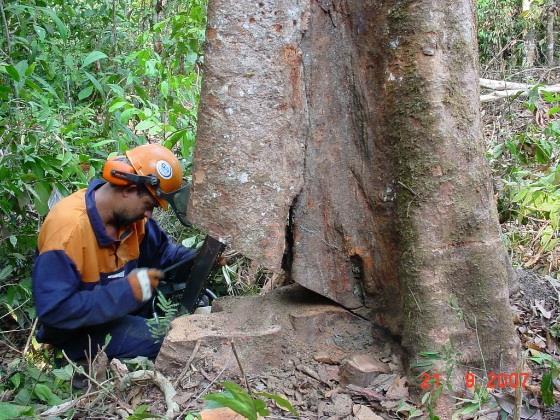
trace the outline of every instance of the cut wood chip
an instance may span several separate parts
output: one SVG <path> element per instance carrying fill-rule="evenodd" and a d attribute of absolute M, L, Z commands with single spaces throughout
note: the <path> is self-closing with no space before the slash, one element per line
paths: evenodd
<path fill-rule="evenodd" d="M 373 381 L 370 386 L 374 389 L 378 391 L 388 391 L 397 376 L 396 374 L 379 374 Z"/>
<path fill-rule="evenodd" d="M 531 349 L 539 351 L 546 350 L 547 346 L 546 342 L 544 338 L 538 335 L 537 335 L 531 339 L 527 344 L 527 347 Z"/>
<path fill-rule="evenodd" d="M 356 419 L 359 420 L 383 420 L 383 418 L 374 413 L 370 408 L 364 405 L 354 405 L 353 408 L 353 413 Z"/>
<path fill-rule="evenodd" d="M 407 378 L 401 376 L 397 376 L 392 384 L 387 391 L 386 396 L 388 399 L 397 400 L 408 398 L 409 393 L 408 392 L 408 388 L 406 385 Z"/>
<path fill-rule="evenodd" d="M 554 310 L 548 311 L 545 308 L 545 300 L 535 300 L 535 306 L 543 316 L 544 317 L 547 319 L 551 319 L 553 311 Z"/>

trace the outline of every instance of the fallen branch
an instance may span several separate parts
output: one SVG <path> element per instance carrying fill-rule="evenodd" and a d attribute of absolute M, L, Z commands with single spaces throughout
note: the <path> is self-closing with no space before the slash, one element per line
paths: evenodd
<path fill-rule="evenodd" d="M 480 78 L 479 81 L 480 87 L 495 90 L 501 90 L 522 89 L 520 90 L 529 89 L 532 85 L 522 83 L 505 81 L 503 80 L 494 80 L 490 79 Z"/>
<path fill-rule="evenodd" d="M 177 387 L 190 368 L 190 366 L 196 355 L 200 346 L 200 340 L 197 340 L 194 348 L 184 368 L 178 376 L 174 383 L 174 386 Z"/>
<path fill-rule="evenodd" d="M 528 96 L 529 90 L 533 87 L 527 84 L 525 88 L 519 89 L 512 89 L 500 90 L 496 91 L 486 94 L 480 96 L 480 101 L 481 103 L 493 101 L 510 97 L 515 96 Z M 543 86 L 538 88 L 538 92 L 546 91 L 547 92 L 560 92 L 560 85 L 555 85 Z"/>
<path fill-rule="evenodd" d="M 97 394 L 104 390 L 97 390 L 92 392 L 85 394 L 73 400 L 65 402 L 61 404 L 51 407 L 45 411 L 40 414 L 40 417 L 59 416 L 61 415 L 75 406 L 80 402 L 85 399 Z"/>
<path fill-rule="evenodd" d="M 168 379 L 158 372 L 149 370 L 139 370 L 127 374 L 121 379 L 119 388 L 123 391 L 133 383 L 145 380 L 149 380 L 158 386 L 164 395 L 167 407 L 166 416 L 168 418 L 174 418 L 179 410 L 179 406 L 173 399 L 176 394 L 176 390 Z"/>

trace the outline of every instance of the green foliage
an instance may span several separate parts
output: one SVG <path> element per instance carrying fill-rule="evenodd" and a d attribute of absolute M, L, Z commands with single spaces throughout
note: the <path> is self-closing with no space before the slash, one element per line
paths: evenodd
<path fill-rule="evenodd" d="M 421 417 L 423 416 L 423 412 L 414 406 L 410 404 L 405 401 L 400 401 L 399 404 L 395 410 L 397 414 L 402 414 L 406 413 L 406 417 L 407 419 L 411 419 Z"/>
<path fill-rule="evenodd" d="M 134 411 L 131 415 L 126 418 L 129 420 L 134 420 L 153 419 L 164 418 L 163 416 L 152 414 L 148 405 L 144 404 L 137 406 Z"/>
<path fill-rule="evenodd" d="M 520 21 L 516 17 L 519 12 L 520 4 L 519 0 L 477 0 L 477 7 L 478 33 L 478 41 L 480 58 L 482 63 L 487 63 L 499 54 L 505 48 L 510 46 L 506 53 L 509 55 L 516 51 L 517 44 L 511 42 L 522 39 L 522 31 L 523 27 Z"/>
<path fill-rule="evenodd" d="M 531 360 L 539 365 L 543 366 L 547 369 L 543 375 L 541 382 L 541 392 L 542 400 L 545 406 L 551 406 L 555 403 L 553 394 L 554 388 L 553 381 L 560 376 L 560 363 L 550 355 L 533 349 L 528 349 L 531 355 L 530 360 Z"/>
<path fill-rule="evenodd" d="M 482 410 L 482 406 L 486 404 L 491 400 L 491 396 L 486 386 L 481 386 L 477 385 L 474 394 L 471 398 L 466 398 L 452 397 L 458 401 L 457 405 L 462 406 L 458 410 L 453 413 L 452 418 L 453 420 L 460 419 L 464 416 L 478 412 Z"/>
<path fill-rule="evenodd" d="M 542 53 L 537 55 L 537 61 L 544 61 L 543 47 L 545 35 L 544 14 L 547 7 L 552 6 L 553 0 L 535 0 L 531 2 L 529 11 L 523 12 L 520 0 L 477 0 L 478 40 L 480 60 L 483 65 L 501 72 L 519 67 L 523 62 L 525 52 L 523 40 L 527 31 L 532 30 L 535 34 L 538 50 Z"/>
<path fill-rule="evenodd" d="M 0 420 L 11 419 L 15 419 L 29 416 L 30 417 L 34 416 L 34 411 L 32 407 L 19 405 L 5 402 L 0 402 Z"/>
<path fill-rule="evenodd" d="M 156 298 L 157 302 L 157 306 L 162 314 L 160 317 L 155 311 L 153 317 L 147 321 L 150 333 L 157 343 L 164 338 L 170 327 L 172 320 L 177 316 L 180 305 L 165 298 L 165 297 L 158 289 Z"/>
<path fill-rule="evenodd" d="M 169 1 L 157 17 L 139 1 L 101 1 L 22 0 L 10 2 L 4 7 L 9 37 L 3 36 L 9 54 L 0 55 L 0 249 L 0 259 L 6 266 L 14 269 L 29 268 L 28 259 L 36 245 L 37 227 L 48 210 L 47 200 L 55 187 L 65 194 L 85 185 L 100 169 L 109 151 L 121 152 L 129 147 L 149 141 L 160 141 L 169 148 L 175 148 L 189 165 L 193 145 L 200 86 L 199 63 L 205 27 L 205 0 Z"/>
<path fill-rule="evenodd" d="M 0 370 L 0 376 L 8 379 L 0 385 L 0 393 L 9 392 L 13 394 L 12 402 L 3 404 L 0 408 L 0 418 L 16 418 L 27 415 L 33 415 L 34 410 L 32 406 L 37 404 L 41 405 L 50 406 L 61 404 L 65 398 L 69 398 L 71 394 L 70 385 L 70 380 L 74 373 L 73 369 L 71 365 L 49 371 L 40 370 L 34 364 L 22 359 L 16 359 L 9 364 L 6 370 Z"/>
<path fill-rule="evenodd" d="M 525 224 L 529 220 L 537 220 L 546 221 L 546 225 L 539 231 L 538 238 L 542 252 L 550 252 L 559 244 L 560 216 L 560 122 L 552 118 L 543 128 L 535 124 L 528 125 L 525 131 L 514 135 L 508 140 L 493 147 L 489 154 L 490 161 L 495 164 L 499 160 L 504 167 L 500 170 L 506 174 L 503 180 L 505 187 L 500 197 L 498 205 L 502 220 L 516 220 L 520 224 Z M 535 88 L 536 97 L 530 97 L 526 104 L 527 108 L 532 111 L 536 111 L 538 102 L 543 102 L 548 106 L 547 117 L 553 117 L 560 109 L 560 94 L 543 92 L 539 95 Z"/>
<path fill-rule="evenodd" d="M 273 394 L 265 392 L 257 392 L 252 395 L 235 383 L 225 381 L 221 384 L 225 391 L 217 393 L 210 393 L 203 398 L 208 401 L 207 406 L 210 408 L 223 407 L 227 407 L 240 414 L 250 420 L 257 420 L 258 416 L 265 416 L 269 415 L 269 411 L 266 406 L 266 402 L 259 397 L 273 401 L 280 408 L 290 413 L 295 416 L 298 416 L 297 412 L 288 400 L 277 394 Z"/>

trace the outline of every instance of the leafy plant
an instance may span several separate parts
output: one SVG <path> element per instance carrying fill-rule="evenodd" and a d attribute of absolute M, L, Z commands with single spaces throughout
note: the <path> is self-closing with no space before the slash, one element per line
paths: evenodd
<path fill-rule="evenodd" d="M 553 393 L 554 389 L 553 381 L 560 376 L 560 363 L 551 356 L 533 349 L 528 349 L 531 355 L 530 360 L 538 364 L 546 367 L 547 371 L 543 374 L 541 382 L 541 392 L 542 400 L 545 406 L 552 406 L 555 402 Z"/>
<path fill-rule="evenodd" d="M 223 407 L 227 407 L 251 420 L 257 420 L 258 416 L 265 416 L 269 415 L 269 410 L 267 409 L 265 399 L 273 401 L 279 408 L 290 413 L 295 416 L 298 416 L 297 412 L 288 400 L 279 395 L 266 392 L 258 392 L 250 394 L 238 385 L 228 381 L 224 381 L 221 385 L 225 390 L 221 392 L 208 394 L 203 398 L 210 402 L 206 405 L 210 408 Z"/>
<path fill-rule="evenodd" d="M 475 413 L 481 410 L 483 405 L 490 401 L 490 395 L 486 386 L 477 385 L 474 394 L 471 398 L 465 398 L 453 397 L 458 401 L 456 405 L 462 407 L 453 413 L 452 418 L 453 420 L 462 418 L 462 416 Z"/>
<path fill-rule="evenodd" d="M 126 418 L 129 420 L 135 420 L 154 419 L 163 418 L 165 417 L 155 414 L 151 413 L 150 408 L 149 406 L 145 404 L 140 404 L 142 405 L 137 406 L 134 411 L 131 415 Z"/>
<path fill-rule="evenodd" d="M 513 220 L 519 225 L 526 225 L 532 221 L 540 223 L 536 238 L 540 246 L 536 254 L 549 252 L 558 247 L 560 228 L 560 123 L 554 119 L 550 119 L 548 123 L 543 127 L 533 124 L 528 125 L 524 132 L 516 134 L 503 143 L 494 146 L 489 155 L 491 162 L 495 162 L 499 159 L 503 166 L 506 161 L 505 175 L 503 179 L 504 187 L 499 198 L 498 205 L 502 221 Z M 538 94 L 535 98 L 530 97 L 525 106 L 532 110 L 536 110 L 540 102 L 546 103 L 548 117 L 552 118 L 560 109 L 560 95 L 554 93 L 540 92 L 532 90 Z"/>
<path fill-rule="evenodd" d="M 11 418 L 28 415 L 33 415 L 28 413 L 33 413 L 33 404 L 40 404 L 49 406 L 58 405 L 66 398 L 70 397 L 70 380 L 74 374 L 73 369 L 70 365 L 49 371 L 43 371 L 39 369 L 31 363 L 22 359 L 16 359 L 9 364 L 7 371 L 1 372 L 2 376 L 9 379 L 0 385 L 0 392 L 6 391 L 12 393 L 13 397 L 11 404 L 5 403 L 0 407 L 0 418 Z M 17 412 L 21 413 L 17 415 L 9 414 Z"/>
<path fill-rule="evenodd" d="M 180 305 L 179 303 L 173 302 L 169 299 L 167 299 L 158 289 L 156 299 L 158 307 L 162 314 L 160 317 L 154 309 L 153 318 L 148 319 L 147 323 L 148 323 L 149 330 L 153 338 L 158 342 L 164 338 L 170 327 L 171 322 L 177 315 Z"/>

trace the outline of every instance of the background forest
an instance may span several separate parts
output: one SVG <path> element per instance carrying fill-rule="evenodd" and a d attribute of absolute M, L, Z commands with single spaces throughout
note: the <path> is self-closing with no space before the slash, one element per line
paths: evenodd
<path fill-rule="evenodd" d="M 49 208 L 49 200 L 83 187 L 98 173 L 107 156 L 146 142 L 160 142 L 177 153 L 189 174 L 196 129 L 196 118 L 202 74 L 203 52 L 207 0 L 0 0 L 0 301 L 0 419 L 30 415 L 69 398 L 73 366 L 53 367 L 51 354 L 32 339 L 36 323 L 30 288 L 30 276 L 38 229 Z M 527 84 L 533 87 L 483 102 L 482 109 L 487 156 L 493 170 L 503 236 L 515 266 L 530 269 L 549 277 L 553 287 L 559 287 L 560 253 L 560 92 L 559 0 L 477 0 L 477 8 L 481 78 Z M 224 265 L 216 275 L 215 286 L 221 294 L 255 291 L 255 282 L 262 282 L 263 272 L 239 257 Z M 197 232 L 182 230 L 167 217 L 159 215 L 179 240 L 193 246 L 198 240 Z M 536 345 L 535 351 L 541 351 L 551 377 L 542 398 L 552 394 L 553 374 L 557 374 L 557 358 Z M 560 335 L 560 322 L 555 311 L 546 335 L 557 339 Z"/>

